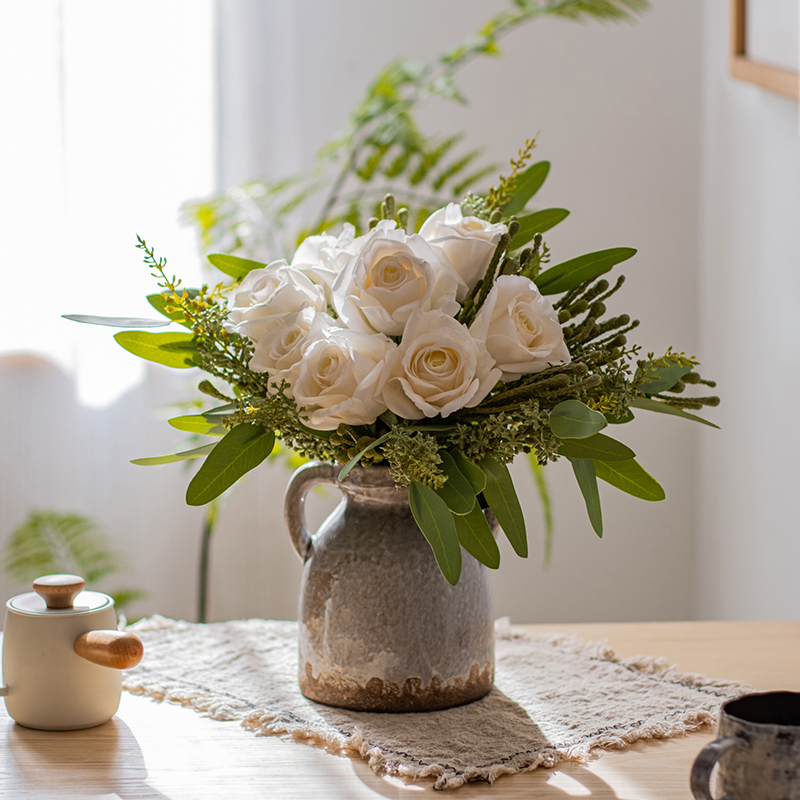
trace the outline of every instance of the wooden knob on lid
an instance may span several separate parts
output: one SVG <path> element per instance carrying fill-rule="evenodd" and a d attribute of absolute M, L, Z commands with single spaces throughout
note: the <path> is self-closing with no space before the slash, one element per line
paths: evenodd
<path fill-rule="evenodd" d="M 68 574 L 56 574 L 39 577 L 33 583 L 33 588 L 45 601 L 48 609 L 68 609 L 73 607 L 74 600 L 85 587 L 85 580 L 79 576 Z"/>

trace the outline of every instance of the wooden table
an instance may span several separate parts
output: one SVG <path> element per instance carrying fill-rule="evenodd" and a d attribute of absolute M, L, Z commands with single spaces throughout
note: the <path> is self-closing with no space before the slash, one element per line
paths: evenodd
<path fill-rule="evenodd" d="M 375 775 L 362 760 L 328 754 L 321 749 L 273 737 L 257 737 L 234 722 L 213 721 L 186 709 L 124 694 L 118 715 L 111 722 L 91 730 L 63 733 L 33 731 L 13 724 L 0 704 L 0 796 L 3 800 L 63 798 L 148 798 L 237 800 L 295 798 L 410 798 L 433 791 L 431 781 L 411 785 Z M 685 623 L 631 623 L 528 626 L 534 632 L 557 630 L 592 639 L 606 638 L 619 656 L 664 655 L 682 670 L 749 683 L 762 690 L 781 689 L 800 690 L 800 622 L 689 622 Z M 544 798 L 548 800 L 581 796 L 601 799 L 638 800 L 691 798 L 687 781 L 694 756 L 714 734 L 711 728 L 669 740 L 647 740 L 620 751 L 610 751 L 586 765 L 563 763 L 555 770 L 540 770 L 501 778 L 491 787 L 483 783 L 465 785 L 453 796 L 460 800 L 472 798 Z"/>

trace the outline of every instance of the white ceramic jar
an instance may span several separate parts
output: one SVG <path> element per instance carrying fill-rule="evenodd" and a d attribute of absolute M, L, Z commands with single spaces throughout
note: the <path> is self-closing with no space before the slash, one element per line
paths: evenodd
<path fill-rule="evenodd" d="M 10 716 L 22 726 L 44 730 L 75 730 L 97 726 L 109 720 L 117 711 L 121 694 L 121 670 L 134 666 L 142 659 L 143 645 L 135 635 L 118 631 L 113 599 L 102 593 L 83 590 L 85 584 L 82 578 L 72 575 L 53 575 L 40 578 L 33 584 L 35 591 L 16 596 L 7 602 L 2 651 L 3 685 L 0 689 Z"/>

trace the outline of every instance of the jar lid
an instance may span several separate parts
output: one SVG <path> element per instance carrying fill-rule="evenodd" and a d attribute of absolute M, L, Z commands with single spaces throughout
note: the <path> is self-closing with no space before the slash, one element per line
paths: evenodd
<path fill-rule="evenodd" d="M 6 604 L 8 609 L 15 612 L 33 615 L 50 616 L 66 616 L 88 614 L 113 605 L 113 600 L 108 595 L 98 592 L 88 590 L 80 592 L 75 598 L 71 608 L 48 608 L 44 598 L 36 592 L 30 592 L 18 595 L 10 599 Z"/>

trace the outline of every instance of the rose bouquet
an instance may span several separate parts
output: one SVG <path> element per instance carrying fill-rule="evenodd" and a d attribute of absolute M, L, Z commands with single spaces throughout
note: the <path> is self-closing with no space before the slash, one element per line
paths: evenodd
<path fill-rule="evenodd" d="M 120 345 L 138 356 L 177 368 L 200 367 L 216 381 L 202 380 L 198 389 L 223 403 L 198 415 L 175 417 L 169 423 L 180 430 L 223 438 L 188 452 L 134 461 L 145 465 L 205 456 L 185 495 L 189 505 L 207 504 L 272 453 L 277 436 L 304 457 L 341 464 L 340 481 L 356 464 L 388 466 L 397 487 L 409 487 L 410 508 L 446 579 L 455 585 L 461 571 L 461 547 L 492 569 L 501 557 L 482 509 L 491 509 L 518 556 L 527 556 L 526 525 L 507 465 L 520 452 L 530 453 L 539 466 L 562 457 L 570 460 L 595 532 L 602 534 L 597 478 L 646 501 L 663 499 L 665 493 L 626 445 L 601 430 L 632 421 L 638 409 L 670 414 L 711 424 L 685 410 L 718 403 L 717 397 L 684 397 L 686 384 L 714 384 L 698 375 L 695 359 L 673 351 L 639 360 L 640 347 L 627 344 L 627 334 L 639 324 L 626 314 L 608 317 L 605 303 L 624 283 L 621 275 L 612 286 L 603 275 L 637 252 L 627 247 L 594 252 L 553 265 L 541 234 L 568 215 L 562 208 L 526 213 L 524 208 L 541 184 L 541 163 L 528 166 L 530 142 L 494 190 L 435 211 L 416 232 L 408 232 L 409 213 L 387 196 L 364 233 L 345 223 L 341 233 L 307 236 L 290 259 L 266 264 L 230 255 L 211 255 L 208 260 L 230 279 L 213 288 L 187 289 L 165 271 L 165 264 L 141 238 L 138 243 L 162 290 L 148 298 L 167 321 L 116 321 L 130 328 L 174 323 L 188 332 L 123 331 L 115 336 Z M 82 321 L 115 324 L 115 320 L 82 317 Z"/>

